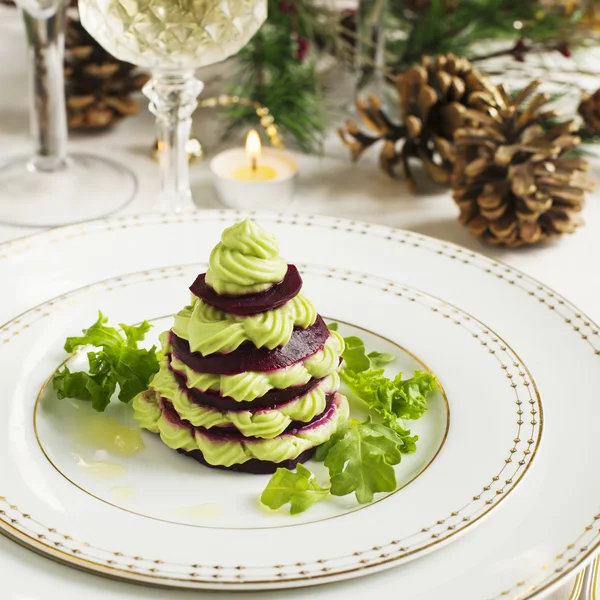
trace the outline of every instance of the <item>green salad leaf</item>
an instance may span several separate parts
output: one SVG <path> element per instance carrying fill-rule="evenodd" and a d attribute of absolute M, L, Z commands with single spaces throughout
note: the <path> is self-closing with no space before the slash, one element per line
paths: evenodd
<path fill-rule="evenodd" d="M 355 336 L 350 336 L 345 338 L 344 337 L 345 347 L 343 354 L 344 367 L 354 372 L 360 372 L 368 370 L 371 366 L 371 360 L 367 354 L 363 340 Z"/>
<path fill-rule="evenodd" d="M 373 351 L 367 354 L 364 342 L 355 336 L 345 338 L 346 346 L 343 356 L 344 360 L 340 375 L 353 394 L 359 398 L 373 411 L 381 416 L 384 423 L 406 439 L 405 452 L 415 451 L 417 437 L 410 438 L 408 430 L 402 424 L 401 419 L 415 420 L 421 417 L 426 410 L 426 395 L 438 387 L 434 375 L 417 370 L 409 379 L 404 379 L 402 372 L 392 379 L 385 376 L 384 366 L 396 360 L 393 354 Z"/>
<path fill-rule="evenodd" d="M 356 373 L 365 371 L 371 369 L 378 369 L 394 362 L 396 358 L 393 354 L 374 351 L 367 353 L 364 341 L 355 335 L 344 338 L 345 344 L 345 348 L 343 354 L 344 364 L 344 368 Z M 337 332 L 337 322 L 329 326 L 335 325 L 335 329 Z"/>
<path fill-rule="evenodd" d="M 376 369 L 387 365 L 395 361 L 396 357 L 390 353 L 381 353 L 376 351 L 372 351 L 367 355 L 371 362 L 370 366 Z"/>
<path fill-rule="evenodd" d="M 364 504 L 372 501 L 375 493 L 394 491 L 397 484 L 394 466 L 400 462 L 403 440 L 395 431 L 383 424 L 373 423 L 369 417 L 363 424 L 353 420 L 338 430 L 329 441 L 318 448 L 315 456 L 316 460 L 323 460 L 325 465 L 329 470 L 331 481 L 331 495 L 343 496 L 354 492 L 359 503 Z"/>
<path fill-rule="evenodd" d="M 340 376 L 354 394 L 367 404 L 369 408 L 381 415 L 386 423 L 390 424 L 399 419 L 415 420 L 420 418 L 427 409 L 427 402 L 426 395 L 437 388 L 437 383 L 434 375 L 417 370 L 409 379 L 403 379 L 403 374 L 399 373 L 394 379 L 390 379 L 384 375 L 384 369 L 370 369 L 360 372 L 356 372 L 347 367 L 340 370 Z"/>
<path fill-rule="evenodd" d="M 66 365 L 54 374 L 52 383 L 59 399 L 70 397 L 91 402 L 94 409 L 100 412 L 105 410 L 118 386 L 119 390 L 118 397 L 121 402 L 128 402 L 139 393 L 147 389 L 150 379 L 159 369 L 158 359 L 155 345 L 149 350 L 138 347 L 139 342 L 143 341 L 151 326 L 146 320 L 138 326 L 120 324 L 124 337 L 117 329 L 106 326 L 107 319 L 100 311 L 97 321 L 80 336 L 67 338 L 64 348 L 70 354 L 82 346 L 91 346 L 99 349 L 88 352 L 89 372 L 79 371 L 72 373 Z"/>
<path fill-rule="evenodd" d="M 54 376 L 53 381 L 53 386 L 60 400 L 67 397 L 90 401 L 94 409 L 101 412 L 106 408 L 110 399 L 116 388 L 116 381 L 103 372 L 92 375 L 85 372 L 75 372 L 71 373 L 66 365 L 62 371 L 58 371 Z"/>
<path fill-rule="evenodd" d="M 386 376 L 384 367 L 395 360 L 395 355 L 373 351 L 368 353 L 363 340 L 356 336 L 345 337 L 344 362 L 339 374 L 352 393 L 366 405 L 370 412 L 379 418 L 375 423 L 370 415 L 363 423 L 353 420 L 341 426 L 329 440 L 316 449 L 315 459 L 324 463 L 329 471 L 331 485 L 330 489 L 319 486 L 314 476 L 305 466 L 298 465 L 296 473 L 280 468 L 268 484 L 261 501 L 272 508 L 278 508 L 289 501 L 292 513 L 302 512 L 329 494 L 343 496 L 354 493 L 359 504 L 371 503 L 376 493 L 394 491 L 397 485 L 395 466 L 400 463 L 403 454 L 415 452 L 418 436 L 412 436 L 410 430 L 404 426 L 404 420 L 414 420 L 420 418 L 427 409 L 427 395 L 438 387 L 434 375 L 417 370 L 410 378 L 404 379 L 402 372 L 391 379 Z M 332 323 L 328 327 L 335 332 L 338 328 L 338 323 Z"/>
<path fill-rule="evenodd" d="M 260 499 L 262 504 L 272 509 L 277 509 L 286 504 L 290 503 L 290 514 L 294 515 L 304 512 L 315 503 L 329 496 L 329 488 L 320 485 L 312 472 L 301 464 L 297 464 L 295 473 L 285 468 L 278 468 L 271 478 Z"/>

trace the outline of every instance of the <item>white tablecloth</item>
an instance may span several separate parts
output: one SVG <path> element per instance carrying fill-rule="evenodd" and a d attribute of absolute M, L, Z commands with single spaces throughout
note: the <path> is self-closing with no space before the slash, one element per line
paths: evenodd
<path fill-rule="evenodd" d="M 600 258 L 600 193 L 591 195 L 584 215 L 588 224 L 575 234 L 550 245 L 511 251 L 487 247 L 472 239 L 456 220 L 457 210 L 447 191 L 424 184 L 418 197 L 408 196 L 402 182 L 390 180 L 377 169 L 374 159 L 355 166 L 349 163 L 345 152 L 333 134 L 326 144 L 326 158 L 298 156 L 301 173 L 296 203 L 291 210 L 302 213 L 328 214 L 400 227 L 454 242 L 507 262 L 541 280 L 565 295 L 589 315 L 600 321 L 600 280 L 595 271 L 596 258 Z M 214 595 L 149 589 L 99 578 L 54 563 L 22 548 L 0 535 L 0 598 L 8 600 L 93 600 L 154 598 L 164 600 L 183 600 Z M 4 154 L 25 152 L 29 149 L 26 133 L 28 129 L 26 75 L 24 32 L 16 11 L 0 7 L 0 152 Z M 127 119 L 107 134 L 75 137 L 71 142 L 71 149 L 98 153 L 128 165 L 138 176 L 140 183 L 138 195 L 122 214 L 129 214 L 148 210 L 158 183 L 157 165 L 149 157 L 149 149 L 153 141 L 153 120 L 145 107 L 139 117 Z M 309 597 L 331 600 L 364 597 L 390 598 L 402 594 L 392 571 L 359 580 L 312 589 Z M 212 190 L 206 162 L 193 166 L 191 177 L 195 200 L 200 208 L 211 208 L 219 206 Z M 212 113 L 198 111 L 195 117 L 194 132 L 200 136 L 208 152 L 215 152 L 221 145 L 216 134 L 219 126 Z M 29 229 L 0 226 L 0 242 L 31 233 Z M 563 589 L 552 596 L 552 600 L 566 600 L 573 583 L 567 583 Z M 220 69 L 213 69 L 206 77 L 218 80 Z M 599 162 L 594 162 L 593 176 L 597 179 Z M 218 595 L 219 600 L 230 596 Z"/>

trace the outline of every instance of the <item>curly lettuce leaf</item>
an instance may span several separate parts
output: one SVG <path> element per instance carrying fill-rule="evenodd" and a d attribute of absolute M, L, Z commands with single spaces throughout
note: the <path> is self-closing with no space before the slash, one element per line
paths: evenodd
<path fill-rule="evenodd" d="M 426 395 L 437 388 L 436 378 L 431 374 L 416 370 L 411 378 L 403 379 L 403 373 L 398 374 L 393 380 L 385 377 L 383 369 L 370 369 L 366 371 L 356 372 L 346 367 L 340 371 L 341 378 L 355 395 L 366 403 L 368 407 L 382 416 L 386 422 L 401 419 L 415 420 L 420 418 L 427 409 L 427 402 Z"/>
<path fill-rule="evenodd" d="M 392 398 L 392 411 L 398 418 L 412 420 L 419 419 L 427 409 L 427 394 L 437 389 L 437 379 L 430 373 L 416 370 L 410 378 L 404 380 L 402 373 L 398 374 L 393 381 L 393 384 L 395 389 Z"/>
<path fill-rule="evenodd" d="M 143 341 L 151 326 L 146 320 L 138 326 L 120 325 L 125 337 L 116 329 L 106 326 L 107 319 L 100 311 L 97 321 L 80 336 L 67 338 L 64 349 L 71 353 L 82 346 L 91 346 L 99 349 L 88 352 L 89 372 L 71 372 L 67 366 L 56 372 L 53 378 L 53 386 L 60 400 L 67 397 L 90 401 L 94 409 L 100 412 L 105 410 L 118 386 L 119 390 L 118 397 L 121 402 L 128 402 L 139 393 L 147 389 L 149 381 L 159 368 L 156 346 L 149 350 L 138 347 L 139 342 Z"/>
<path fill-rule="evenodd" d="M 402 438 L 394 431 L 385 425 L 373 423 L 370 418 L 363 423 L 352 421 L 340 430 L 327 442 L 317 449 L 315 460 L 324 460 L 324 464 L 329 470 L 331 481 L 331 494 L 339 496 L 355 493 L 357 501 L 361 504 L 372 502 L 375 493 L 395 491 L 397 484 L 394 466 L 402 460 L 400 448 L 403 444 Z"/>
<path fill-rule="evenodd" d="M 72 353 L 78 348 L 82 346 L 107 347 L 116 347 L 123 343 L 123 338 L 115 328 L 105 326 L 108 320 L 99 310 L 98 320 L 87 329 L 83 329 L 83 336 L 75 336 L 67 338 L 64 347 L 65 351 Z"/>
<path fill-rule="evenodd" d="M 301 464 L 297 464 L 295 473 L 285 468 L 278 468 L 271 478 L 260 499 L 262 504 L 274 510 L 280 508 L 286 504 L 290 503 L 290 514 L 295 515 L 305 511 L 317 502 L 329 496 L 329 488 L 320 485 L 312 472 Z"/>
<path fill-rule="evenodd" d="M 53 386 L 59 399 L 67 398 L 75 398 L 91 402 L 94 409 L 100 412 L 104 411 L 110 402 L 110 398 L 116 389 L 116 381 L 105 374 L 100 374 L 92 375 L 85 372 L 71 372 L 66 365 L 62 370 L 57 372 L 54 376 L 53 381 Z"/>

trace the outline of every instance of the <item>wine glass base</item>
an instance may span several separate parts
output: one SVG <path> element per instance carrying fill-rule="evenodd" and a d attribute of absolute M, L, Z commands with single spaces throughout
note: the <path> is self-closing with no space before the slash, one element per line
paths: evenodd
<path fill-rule="evenodd" d="M 85 221 L 107 216 L 126 206 L 135 196 L 137 189 L 137 178 L 131 171 L 116 162 L 93 155 L 77 153 L 68 156 L 65 168 L 51 172 L 39 170 L 32 166 L 32 157 L 16 157 L 0 163 L 0 223 L 28 227 L 51 227 Z"/>

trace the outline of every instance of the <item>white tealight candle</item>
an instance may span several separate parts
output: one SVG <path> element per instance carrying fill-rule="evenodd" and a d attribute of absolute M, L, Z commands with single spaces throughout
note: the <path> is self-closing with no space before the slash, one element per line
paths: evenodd
<path fill-rule="evenodd" d="M 293 157 L 284 151 L 271 148 L 262 148 L 258 133 L 253 130 L 248 135 L 245 149 L 237 148 L 224 151 L 213 158 L 210 165 L 214 184 L 221 201 L 225 204 L 237 208 L 256 209 L 260 208 L 281 209 L 290 202 L 293 197 L 298 170 L 297 164 Z"/>

